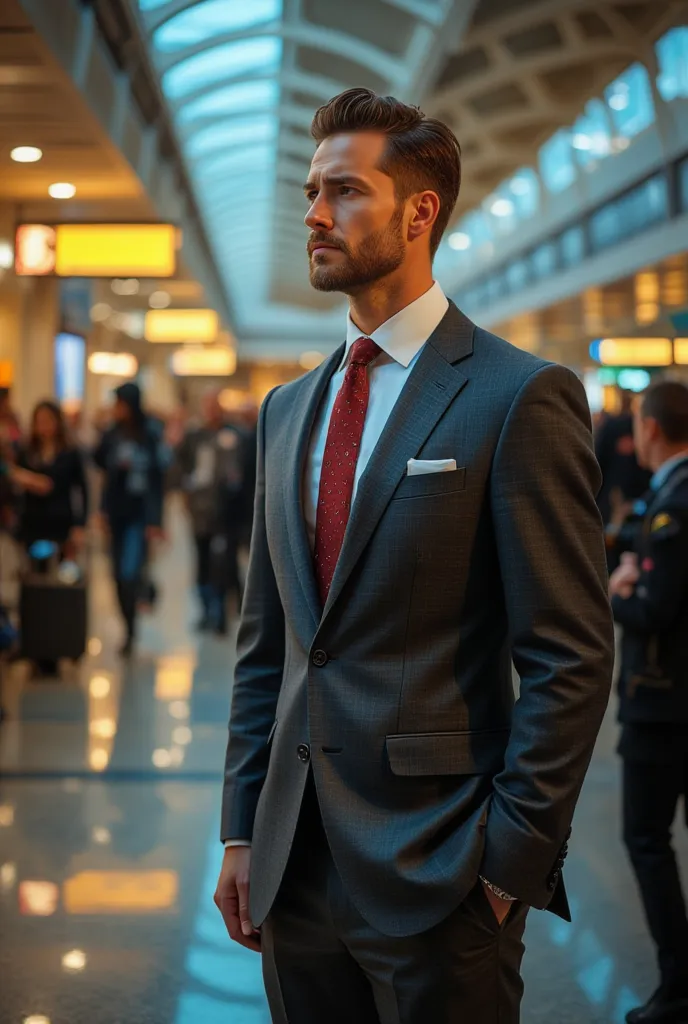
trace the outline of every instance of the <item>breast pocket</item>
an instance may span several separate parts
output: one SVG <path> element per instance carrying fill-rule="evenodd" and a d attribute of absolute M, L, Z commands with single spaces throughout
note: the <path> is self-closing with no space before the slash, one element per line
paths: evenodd
<path fill-rule="evenodd" d="M 439 495 L 449 495 L 466 490 L 466 471 L 464 466 L 454 471 L 426 474 L 415 476 L 406 476 L 395 492 L 394 501 L 417 499 Z"/>

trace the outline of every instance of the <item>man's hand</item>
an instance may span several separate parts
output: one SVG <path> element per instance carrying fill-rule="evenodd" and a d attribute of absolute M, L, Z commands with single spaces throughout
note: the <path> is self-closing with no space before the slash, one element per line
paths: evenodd
<path fill-rule="evenodd" d="M 513 901 L 505 900 L 495 894 L 482 880 L 481 884 L 494 913 L 500 927 L 506 919 L 513 906 Z"/>
<path fill-rule="evenodd" d="M 609 597 L 619 596 L 626 599 L 632 596 L 640 576 L 637 554 L 628 552 L 622 555 L 621 564 L 611 575 L 609 583 Z"/>
<path fill-rule="evenodd" d="M 249 879 L 251 855 L 250 847 L 238 846 L 226 848 L 214 901 L 221 913 L 231 938 L 242 946 L 257 952 L 261 950 L 260 933 L 254 929 L 249 916 Z"/>

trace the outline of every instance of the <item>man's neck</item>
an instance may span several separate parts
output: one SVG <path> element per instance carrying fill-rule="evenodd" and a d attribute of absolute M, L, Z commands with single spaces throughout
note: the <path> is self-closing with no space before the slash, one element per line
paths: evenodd
<path fill-rule="evenodd" d="M 369 337 L 386 321 L 426 293 L 434 284 L 431 270 L 419 279 L 396 281 L 389 279 L 376 283 L 365 291 L 349 297 L 349 307 L 351 320 L 362 333 Z"/>
<path fill-rule="evenodd" d="M 653 472 L 658 472 L 671 461 L 680 457 L 684 457 L 688 458 L 688 445 L 684 445 L 668 447 L 658 454 L 654 461 Z"/>

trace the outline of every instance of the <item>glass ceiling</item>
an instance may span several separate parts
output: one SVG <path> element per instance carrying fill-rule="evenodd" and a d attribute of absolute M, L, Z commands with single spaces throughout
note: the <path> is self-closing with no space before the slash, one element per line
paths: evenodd
<path fill-rule="evenodd" d="M 282 56 L 282 39 L 277 33 L 283 15 L 282 0 L 202 0 L 188 5 L 156 25 L 151 34 L 152 53 L 161 73 L 162 86 L 173 115 L 195 189 L 219 265 L 225 270 L 238 320 L 245 319 L 257 305 L 267 301 L 271 228 L 274 233 L 272 205 L 275 188 Z M 143 13 L 162 11 L 170 0 L 138 0 Z"/>

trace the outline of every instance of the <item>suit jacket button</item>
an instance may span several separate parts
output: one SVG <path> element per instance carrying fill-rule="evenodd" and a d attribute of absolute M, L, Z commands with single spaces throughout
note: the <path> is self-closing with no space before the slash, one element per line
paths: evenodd
<path fill-rule="evenodd" d="M 321 650 L 316 650 L 312 656 L 312 660 L 313 664 L 317 667 L 324 667 L 328 663 L 329 659 L 327 653 Z"/>
<path fill-rule="evenodd" d="M 302 763 L 307 764 L 310 760 L 311 753 L 308 744 L 299 744 L 297 748 L 297 755 L 299 759 Z"/>

